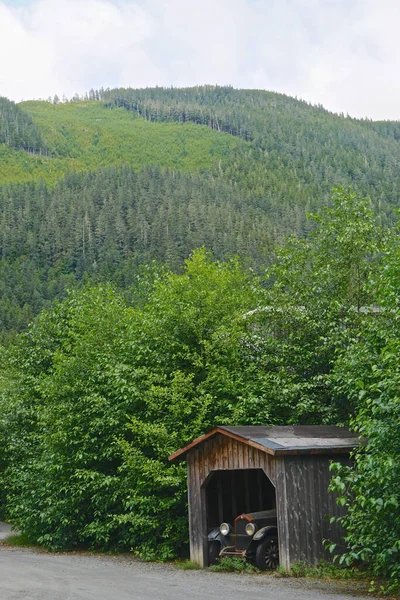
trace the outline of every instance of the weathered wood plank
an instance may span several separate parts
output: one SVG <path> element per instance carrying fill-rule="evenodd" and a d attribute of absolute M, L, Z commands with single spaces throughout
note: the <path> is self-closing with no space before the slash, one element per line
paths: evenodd
<path fill-rule="evenodd" d="M 290 559 L 289 548 L 290 537 L 289 535 L 288 504 L 286 484 L 286 466 L 283 456 L 276 459 L 275 481 L 276 489 L 277 513 L 278 532 L 279 544 L 280 564 L 284 569 L 289 570 L 291 565 Z"/>

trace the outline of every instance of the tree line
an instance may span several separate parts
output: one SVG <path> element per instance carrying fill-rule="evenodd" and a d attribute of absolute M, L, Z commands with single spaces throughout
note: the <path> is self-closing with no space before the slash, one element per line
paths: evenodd
<path fill-rule="evenodd" d="M 0 190 L 0 271 L 1 275 L 0 328 L 3 333 L 22 330 L 41 309 L 49 305 L 53 299 L 63 297 L 66 288 L 92 280 L 113 282 L 128 294 L 134 277 L 144 265 L 155 260 L 178 272 L 193 249 L 204 246 L 213 251 L 216 260 L 238 255 L 258 272 L 268 264 L 278 241 L 294 230 L 301 236 L 310 228 L 300 206 L 291 208 L 272 198 L 268 203 L 249 197 L 222 179 L 202 174 L 179 173 L 150 166 L 139 171 L 126 167 L 104 169 L 89 173 L 72 173 L 52 188 L 42 183 L 4 186 Z"/>
<path fill-rule="evenodd" d="M 34 122 L 30 115 L 21 109 L 18 105 L 4 97 L 0 97 L 0 144 L 5 144 L 9 147 L 16 150 L 21 149 L 31 153 L 47 155 L 48 151 L 47 147 L 39 128 Z"/>

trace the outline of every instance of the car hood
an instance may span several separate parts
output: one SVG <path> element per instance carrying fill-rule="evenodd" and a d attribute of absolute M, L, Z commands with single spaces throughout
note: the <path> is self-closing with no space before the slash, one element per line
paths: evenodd
<path fill-rule="evenodd" d="M 253 519 L 255 521 L 271 518 L 272 519 L 277 517 L 277 513 L 276 509 L 270 509 L 272 510 L 253 512 L 255 513 L 247 513 L 247 515 Z"/>

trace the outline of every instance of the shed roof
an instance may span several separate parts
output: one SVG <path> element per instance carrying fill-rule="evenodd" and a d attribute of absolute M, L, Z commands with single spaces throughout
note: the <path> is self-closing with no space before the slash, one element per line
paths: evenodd
<path fill-rule="evenodd" d="M 325 454 L 348 453 L 355 447 L 359 445 L 360 441 L 357 434 L 342 427 L 330 426 L 239 426 L 235 427 L 227 426 L 220 426 L 199 437 L 184 447 L 171 454 L 169 460 L 183 460 L 187 452 L 202 444 L 208 439 L 219 434 L 232 438 L 272 455 L 309 454 Z"/>

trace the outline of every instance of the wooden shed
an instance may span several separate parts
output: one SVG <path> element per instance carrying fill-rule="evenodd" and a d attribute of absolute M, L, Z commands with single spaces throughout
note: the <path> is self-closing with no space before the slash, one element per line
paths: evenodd
<path fill-rule="evenodd" d="M 323 540 L 328 539 L 340 544 L 343 535 L 339 525 L 329 521 L 331 516 L 339 516 L 343 509 L 337 506 L 334 495 L 327 490 L 332 475 L 328 468 L 332 460 L 348 465 L 350 451 L 359 444 L 357 435 L 343 428 L 331 426 L 298 426 L 288 427 L 243 426 L 235 427 L 219 426 L 168 457 L 173 461 L 187 460 L 190 543 L 190 556 L 192 561 L 204 567 L 208 560 L 207 542 L 208 532 L 223 522 L 232 522 L 238 514 L 277 508 L 277 515 L 280 565 L 287 570 L 294 563 L 300 561 L 312 564 L 329 557 L 323 547 Z"/>

